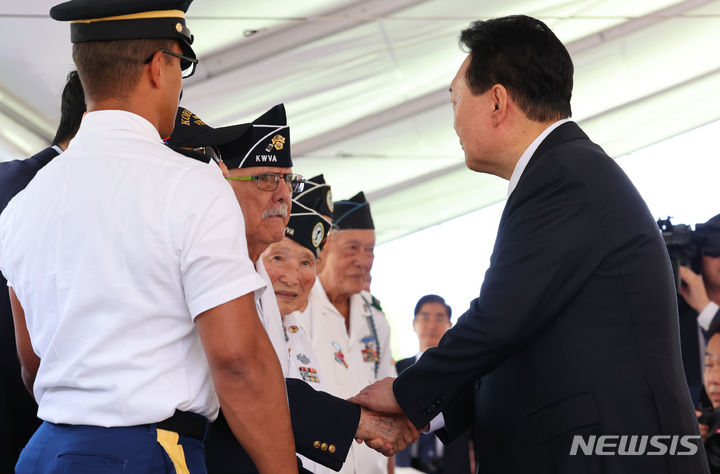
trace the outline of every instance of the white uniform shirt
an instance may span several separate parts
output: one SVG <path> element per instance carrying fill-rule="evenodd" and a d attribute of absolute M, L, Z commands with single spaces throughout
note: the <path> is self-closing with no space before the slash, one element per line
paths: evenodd
<path fill-rule="evenodd" d="M 288 377 L 289 371 L 289 357 L 286 337 L 283 330 L 282 320 L 276 297 L 272 286 L 272 282 L 264 266 L 262 258 L 259 258 L 255 265 L 257 272 L 266 283 L 266 287 L 260 289 L 255 292 L 255 301 L 258 314 L 272 344 L 281 365 L 284 377 Z"/>
<path fill-rule="evenodd" d="M 333 395 L 343 398 L 348 398 L 355 395 L 366 386 L 382 378 L 396 376 L 389 345 L 389 326 L 384 314 L 372 305 L 372 297 L 367 291 L 351 296 L 350 303 L 350 333 L 346 330 L 345 319 L 329 300 L 318 277 L 310 293 L 310 306 L 311 318 L 306 328 L 311 334 L 314 352 L 318 359 L 319 371 L 324 377 L 323 382 Z M 388 459 L 365 445 L 353 444 L 349 456 L 340 472 L 362 474 L 386 473 Z"/>
<path fill-rule="evenodd" d="M 214 420 L 219 406 L 194 320 L 198 314 L 264 286 L 248 257 L 242 213 L 234 195 L 217 168 L 177 154 L 164 145 L 156 129 L 146 119 L 126 111 L 108 110 L 87 113 L 68 149 L 42 169 L 24 191 L 15 196 L 0 218 L 0 267 L 22 303 L 33 348 L 41 360 L 34 387 L 39 417 L 50 422 L 104 426 L 125 426 L 157 422 L 171 416 L 176 409 L 196 412 Z"/>
<path fill-rule="evenodd" d="M 289 372 L 288 377 L 303 380 L 309 384 L 314 390 L 331 393 L 323 383 L 324 377 L 319 369 L 318 360 L 314 354 L 310 336 L 304 328 L 303 323 L 310 318 L 310 305 L 303 312 L 297 311 L 283 316 L 283 325 L 287 339 L 289 359 Z M 334 471 L 299 454 L 304 468 L 316 474 L 334 474 Z"/>

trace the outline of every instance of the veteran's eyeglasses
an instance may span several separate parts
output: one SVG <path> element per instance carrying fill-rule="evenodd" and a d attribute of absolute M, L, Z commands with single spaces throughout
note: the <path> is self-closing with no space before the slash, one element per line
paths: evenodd
<path fill-rule="evenodd" d="M 278 189 L 279 184 L 281 180 L 286 183 L 290 191 L 295 193 L 304 191 L 305 179 L 303 176 L 296 174 L 285 174 L 285 175 L 274 173 L 261 173 L 254 176 L 227 176 L 225 179 L 239 181 L 255 181 L 258 188 L 263 191 L 272 192 Z"/>

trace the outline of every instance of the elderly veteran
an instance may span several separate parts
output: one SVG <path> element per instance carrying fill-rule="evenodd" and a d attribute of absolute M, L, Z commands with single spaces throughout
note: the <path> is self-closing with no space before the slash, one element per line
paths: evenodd
<path fill-rule="evenodd" d="M 330 186 L 325 182 L 324 175 L 320 174 L 306 180 L 304 191 L 294 196 L 294 200 L 310 207 L 325 217 L 328 222 L 332 223 L 333 198 Z M 316 273 L 322 272 L 322 261 L 319 257 L 316 261 Z"/>
<path fill-rule="evenodd" d="M 88 111 L 67 150 L 37 173 L 30 185 L 12 200 L 0 218 L 0 268 L 9 281 L 18 349 L 26 382 L 39 404 L 38 415 L 44 422 L 21 453 L 16 472 L 205 472 L 203 443 L 208 419 L 214 419 L 221 404 L 228 422 L 262 472 L 297 472 L 282 374 L 270 343 L 256 315 L 253 291 L 265 286 L 248 257 L 241 212 L 218 170 L 181 156 L 164 146 L 161 139 L 171 134 L 183 79 L 192 73 L 196 61 L 184 15 L 190 1 L 158 0 L 132 1 L 75 1 L 54 6 L 50 13 L 55 20 L 70 21 L 73 56 L 83 87 Z"/>
<path fill-rule="evenodd" d="M 290 172 L 292 167 L 289 130 L 283 105 L 277 105 L 252 123 L 252 139 L 247 146 L 247 136 L 241 133 L 237 141 L 220 144 L 211 142 L 221 134 L 208 131 L 206 135 L 205 152 L 222 159 L 218 163 L 235 193 L 243 212 L 246 236 L 250 255 L 259 273 L 272 284 L 261 255 L 274 243 L 282 241 L 287 232 L 292 192 L 301 193 L 305 184 L 303 178 Z M 393 454 L 417 437 L 404 420 L 382 417 L 341 399 L 315 389 L 299 378 L 291 378 L 292 359 L 295 355 L 288 352 L 280 309 L 274 292 L 266 290 L 255 294 L 258 312 L 273 343 L 286 375 L 287 390 L 297 451 L 311 462 L 305 463 L 312 469 L 319 469 L 318 463 L 337 471 L 342 467 L 354 438 L 362 439 L 387 454 Z M 230 434 L 221 415 L 210 427 L 207 444 L 207 466 L 210 473 L 251 473 L 257 471 L 251 460 Z M 200 145 L 185 126 L 179 126 L 167 142 L 170 146 L 200 149 Z M 189 127 L 209 127 L 201 121 L 191 120 Z M 220 131 L 228 127 L 214 129 Z"/>
<path fill-rule="evenodd" d="M 271 282 L 282 318 L 283 327 L 286 336 L 289 361 L 288 377 L 304 381 L 316 391 L 328 392 L 312 351 L 312 343 L 309 336 L 302 327 L 302 322 L 310 316 L 306 314 L 309 293 L 315 281 L 315 267 L 316 255 L 324 240 L 329 227 L 329 222 L 312 208 L 304 206 L 300 201 L 293 201 L 293 211 L 285 230 L 285 238 L 270 245 L 261 256 Z M 340 422 L 327 426 L 336 433 L 322 435 L 326 438 L 335 439 L 343 436 L 344 430 L 348 442 L 353 427 L 343 427 Z M 316 474 L 333 472 L 329 468 L 303 457 L 303 467 Z M 309 413 L 312 418 L 327 417 L 328 413 L 319 405 Z M 334 452 L 338 448 L 333 444 L 328 444 L 328 450 Z"/>
<path fill-rule="evenodd" d="M 323 266 L 310 295 L 310 303 L 312 307 L 309 331 L 313 342 L 313 349 L 319 360 L 320 367 L 333 394 L 345 398 L 352 396 L 366 385 L 382 378 L 395 375 L 389 340 L 389 325 L 378 303 L 363 287 L 373 263 L 375 238 L 374 226 L 369 205 L 361 191 L 349 200 L 333 202 L 333 228 L 327 238 L 327 242 L 320 256 Z M 361 445 L 354 460 L 356 466 L 346 472 L 367 473 L 387 473 L 387 460 Z"/>

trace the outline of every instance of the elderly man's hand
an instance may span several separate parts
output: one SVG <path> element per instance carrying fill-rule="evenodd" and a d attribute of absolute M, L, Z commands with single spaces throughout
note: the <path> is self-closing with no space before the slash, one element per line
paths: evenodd
<path fill-rule="evenodd" d="M 679 277 L 686 283 L 679 288 L 679 293 L 694 310 L 700 312 L 709 304 L 710 300 L 708 296 L 702 276 L 695 273 L 689 268 L 684 266 L 679 266 L 678 269 Z"/>
<path fill-rule="evenodd" d="M 355 438 L 359 442 L 364 441 L 370 447 L 376 450 L 386 456 L 391 456 L 405 448 L 411 443 L 417 440 L 419 433 L 408 419 L 403 415 L 395 415 L 383 414 L 371 411 L 366 408 L 361 408 L 361 416 Z"/>
<path fill-rule="evenodd" d="M 373 384 L 366 387 L 357 395 L 349 399 L 349 401 L 378 412 L 387 413 L 402 414 L 402 411 L 395 398 L 392 387 L 395 378 L 388 377 L 378 381 Z"/>

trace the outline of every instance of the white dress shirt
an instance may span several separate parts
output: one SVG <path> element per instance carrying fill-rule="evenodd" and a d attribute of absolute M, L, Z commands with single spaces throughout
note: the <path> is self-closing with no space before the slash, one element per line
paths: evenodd
<path fill-rule="evenodd" d="M 276 297 L 273 289 L 272 282 L 265 268 L 262 258 L 259 258 L 254 266 L 261 278 L 265 281 L 267 286 L 255 291 L 255 301 L 258 314 L 279 360 L 283 373 L 283 377 L 288 377 L 289 371 L 289 357 L 286 337 L 283 330 L 282 320 Z"/>
<path fill-rule="evenodd" d="M 288 377 L 306 381 L 314 390 L 331 393 L 324 384 L 324 377 L 312 348 L 312 343 L 309 333 L 304 329 L 304 324 L 310 317 L 310 304 L 302 311 L 295 311 L 283 317 L 283 327 L 286 335 L 289 359 L 289 372 Z M 301 459 L 304 468 L 316 474 L 335 474 L 333 470 L 309 459 L 302 455 L 298 455 Z M 322 406 L 317 408 L 321 410 Z"/>
<path fill-rule="evenodd" d="M 158 422 L 171 416 L 177 408 L 215 418 L 219 405 L 194 320 L 200 313 L 265 286 L 248 257 L 243 218 L 239 205 L 218 168 L 178 155 L 163 144 L 157 130 L 146 119 L 126 111 L 106 110 L 88 113 L 67 150 L 40 171 L 30 184 L 12 200 L 0 219 L 0 266 L 23 306 L 33 348 L 41 360 L 34 387 L 39 417 L 50 422 L 104 426 L 126 426 Z"/>
<path fill-rule="evenodd" d="M 711 300 L 702 311 L 698 315 L 697 320 L 700 327 L 707 331 L 709 328 L 712 321 L 720 308 L 720 306 Z M 703 352 L 701 359 L 705 358 Z"/>
<path fill-rule="evenodd" d="M 569 118 L 557 121 L 550 125 L 542 132 L 535 139 L 522 154 L 514 169 L 509 182 L 507 195 L 509 197 L 514 190 L 530 159 L 542 142 L 551 132 L 564 123 L 571 121 Z"/>

